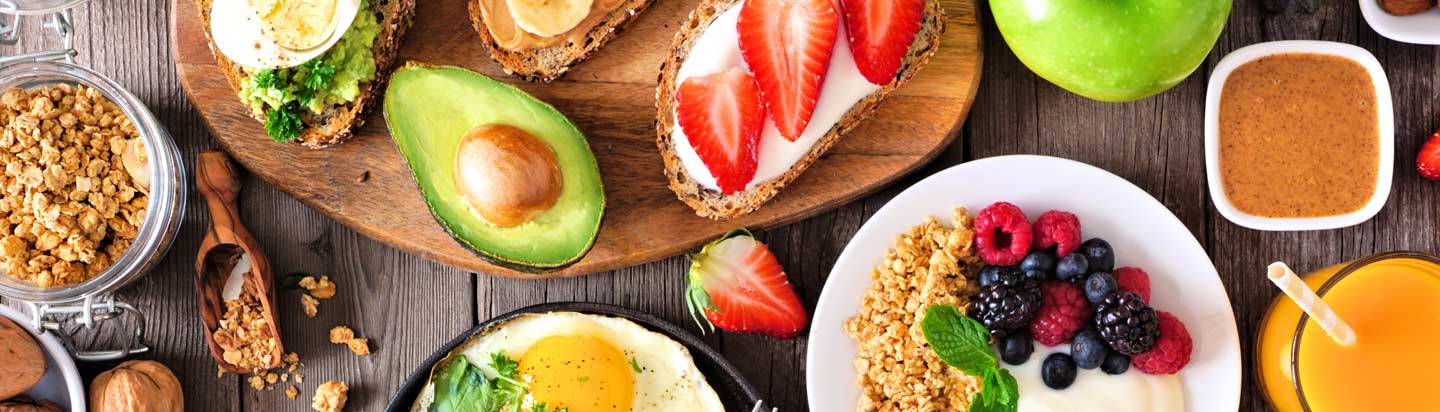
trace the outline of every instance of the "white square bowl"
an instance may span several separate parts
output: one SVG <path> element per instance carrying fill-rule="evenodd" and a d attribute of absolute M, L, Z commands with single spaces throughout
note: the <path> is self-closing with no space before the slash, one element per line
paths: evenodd
<path fill-rule="evenodd" d="M 1422 13 L 1406 16 L 1398 16 L 1387 13 L 1379 5 L 1379 0 L 1359 0 L 1362 14 L 1368 25 L 1379 34 L 1390 39 L 1407 43 L 1435 45 L 1440 45 L 1440 8 L 1432 8 Z"/>
<path fill-rule="evenodd" d="M 1387 78 L 1377 59 L 1365 49 L 1349 44 L 1321 41 L 1275 41 L 1250 45 L 1234 51 L 1221 60 L 1211 74 L 1207 90 L 1204 133 L 1208 187 L 1214 204 L 1227 220 L 1251 229 L 1274 231 L 1322 230 L 1351 226 L 1366 221 L 1375 215 L 1387 202 L 1392 182 L 1394 159 L 1394 126 L 1392 98 Z M 1365 68 L 1374 83 L 1377 107 L 1379 142 L 1379 159 L 1375 192 L 1364 206 L 1354 212 L 1333 216 L 1298 218 L 1277 218 L 1252 215 L 1239 211 L 1231 202 L 1223 188 L 1219 168 L 1219 104 L 1224 85 L 1231 73 L 1239 66 L 1265 56 L 1286 53 L 1310 53 L 1332 55 L 1355 61 Z"/>

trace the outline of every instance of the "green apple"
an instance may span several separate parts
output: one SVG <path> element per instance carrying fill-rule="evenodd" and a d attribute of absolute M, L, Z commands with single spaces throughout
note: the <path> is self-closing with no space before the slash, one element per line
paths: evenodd
<path fill-rule="evenodd" d="M 1130 101 L 1154 95 L 1178 84 L 1199 66 L 1213 46 L 1225 24 L 1231 7 L 1231 0 L 988 0 L 996 23 L 1008 45 L 1023 63 L 1042 78 L 1079 95 L 1102 101 Z"/>

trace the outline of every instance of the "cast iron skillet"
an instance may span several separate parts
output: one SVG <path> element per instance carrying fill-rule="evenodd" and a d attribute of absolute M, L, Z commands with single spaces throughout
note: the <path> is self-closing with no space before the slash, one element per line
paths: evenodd
<path fill-rule="evenodd" d="M 472 328 L 456 337 L 438 349 L 415 369 L 388 402 L 385 412 L 408 412 L 422 388 L 427 383 L 433 365 L 441 360 L 465 341 L 500 324 L 526 314 L 564 311 L 594 314 L 628 319 L 648 329 L 667 336 L 686 346 L 700 371 L 719 396 L 727 411 L 734 412 L 746 412 L 766 410 L 757 392 L 723 356 L 690 333 L 675 325 L 652 315 L 611 305 L 577 302 L 564 302 L 529 306 L 495 317 Z"/>

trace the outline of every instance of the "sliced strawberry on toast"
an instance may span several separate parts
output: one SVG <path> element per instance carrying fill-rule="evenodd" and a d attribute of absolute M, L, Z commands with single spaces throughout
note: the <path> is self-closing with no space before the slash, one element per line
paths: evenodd
<path fill-rule="evenodd" d="M 1417 157 L 1417 170 L 1422 177 L 1432 180 L 1440 180 L 1440 131 L 1436 131 L 1422 146 Z"/>
<path fill-rule="evenodd" d="M 740 68 L 732 68 L 724 72 L 688 78 L 679 87 L 677 93 L 677 121 L 697 154 L 715 178 L 717 185 L 725 195 L 744 190 L 756 173 L 760 138 L 764 117 L 764 110 L 759 98 L 759 90 L 754 78 Z"/>
<path fill-rule="evenodd" d="M 925 0 L 840 0 L 852 51 L 859 71 L 870 82 L 877 85 L 886 85 L 896 78 L 904 58 L 921 27 L 925 12 Z"/>
<path fill-rule="evenodd" d="M 744 229 L 736 229 L 704 247 L 700 252 L 691 255 L 691 266 L 688 276 L 687 305 L 695 321 L 705 329 L 698 318 L 703 314 L 711 326 L 734 332 L 755 333 L 783 339 L 794 338 L 808 324 L 808 316 L 779 263 L 766 245 L 756 240 L 750 232 Z"/>
<path fill-rule="evenodd" d="M 815 108 L 829 65 L 838 30 L 838 17 L 831 0 L 744 0 L 737 24 L 740 48 L 744 60 L 757 79 L 767 112 L 782 136 L 791 142 L 798 139 L 808 124 Z"/>

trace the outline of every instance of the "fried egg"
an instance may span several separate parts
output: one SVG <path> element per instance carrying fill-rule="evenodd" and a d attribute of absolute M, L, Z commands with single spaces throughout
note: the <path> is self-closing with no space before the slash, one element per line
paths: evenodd
<path fill-rule="evenodd" d="M 530 392 L 522 411 L 541 403 L 552 409 L 567 408 L 569 412 L 608 412 L 621 411 L 644 412 L 722 412 L 724 408 L 718 396 L 697 368 L 687 349 L 679 343 L 625 319 L 570 312 L 553 312 L 523 316 L 507 322 L 466 343 L 459 352 L 473 365 L 478 365 L 487 374 L 493 376 L 497 373 L 491 366 L 490 355 L 501 353 L 519 362 L 519 377 L 527 383 Z M 434 388 L 427 387 L 417 403 L 418 410 L 424 410 Z"/>
<path fill-rule="evenodd" d="M 360 10 L 361 0 L 212 0 L 210 14 L 210 31 L 216 50 L 232 61 L 243 66 L 260 69 L 273 69 L 293 67 L 313 59 L 331 48 L 349 28 Z"/>

